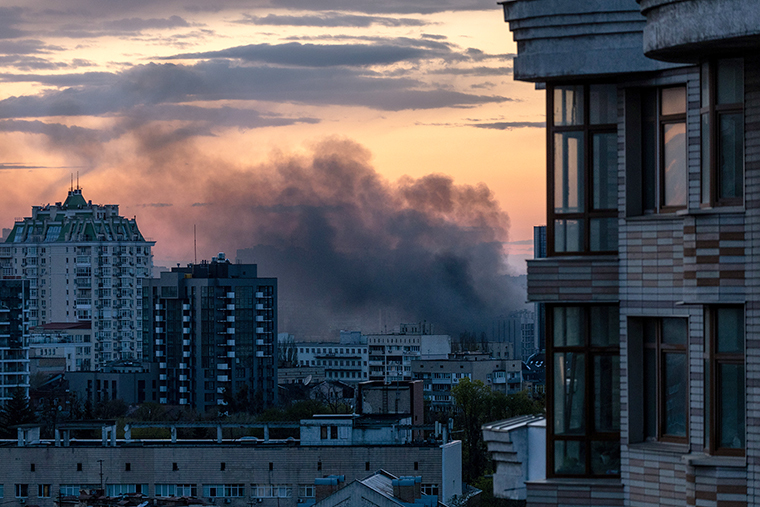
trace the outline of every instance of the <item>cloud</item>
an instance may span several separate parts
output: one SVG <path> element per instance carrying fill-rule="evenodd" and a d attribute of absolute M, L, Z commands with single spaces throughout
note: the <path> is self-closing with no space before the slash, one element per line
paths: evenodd
<path fill-rule="evenodd" d="M 448 48 L 435 50 L 405 45 L 379 44 L 337 44 L 325 45 L 291 42 L 283 44 L 257 44 L 235 47 L 222 50 L 197 53 L 186 53 L 163 58 L 164 60 L 189 59 L 231 58 L 249 62 L 310 67 L 359 66 L 388 65 L 406 61 L 414 61 L 426 58 L 435 58 L 452 56 Z"/>
<path fill-rule="evenodd" d="M 517 128 L 546 128 L 546 122 L 534 122 L 524 121 L 522 122 L 496 122 L 490 123 L 470 124 L 470 126 L 483 129 L 510 130 Z"/>
<path fill-rule="evenodd" d="M 38 76 L 34 79 L 44 83 L 70 83 L 69 87 L 62 90 L 51 90 L 35 95 L 8 98 L 0 101 L 0 118 L 15 118 L 123 114 L 135 107 L 198 101 L 243 100 L 275 101 L 321 105 L 363 106 L 375 109 L 392 111 L 449 107 L 467 107 L 480 104 L 504 102 L 512 99 L 500 96 L 478 95 L 430 87 L 413 79 L 379 77 L 359 69 L 345 68 L 287 68 L 264 66 L 238 66 L 226 61 L 198 62 L 192 66 L 169 64 L 151 64 L 137 66 L 116 74 L 93 73 L 93 79 L 88 78 L 89 73 L 54 76 Z M 16 76 L 0 75 L 1 79 L 32 81 L 32 76 Z"/>
<path fill-rule="evenodd" d="M 23 9 L 20 7 L 0 7 L 0 39 L 12 39 L 22 37 L 26 35 L 26 33 L 16 27 L 22 20 Z"/>
<path fill-rule="evenodd" d="M 448 67 L 444 68 L 431 70 L 427 73 L 437 75 L 453 75 L 481 77 L 486 76 L 507 76 L 512 74 L 513 70 L 511 67 L 493 67 L 477 66 L 479 67 L 465 68 Z"/>
<path fill-rule="evenodd" d="M 428 24 L 426 21 L 412 18 L 402 18 L 379 16 L 374 16 L 328 12 L 328 13 L 304 15 L 283 15 L 269 14 L 265 16 L 257 16 L 247 15 L 236 23 L 259 25 L 288 26 L 327 27 L 367 27 L 374 25 L 389 27 L 416 26 L 423 26 Z"/>
<path fill-rule="evenodd" d="M 374 0 L 272 0 L 272 6 L 300 10 L 308 10 L 349 11 L 373 14 L 388 14 L 392 13 L 411 14 L 429 14 L 448 11 L 486 10 L 493 10 L 497 8 L 492 1 L 486 0 L 417 0 L 413 1 L 403 0 L 388 0 L 381 2 Z"/>
<path fill-rule="evenodd" d="M 104 21 L 101 25 L 103 29 L 121 32 L 138 32 L 150 29 L 160 29 L 164 30 L 169 29 L 190 27 L 193 26 L 180 16 L 174 15 L 167 18 L 151 18 L 147 19 L 135 17 L 131 18 L 120 19 L 109 21 Z"/>

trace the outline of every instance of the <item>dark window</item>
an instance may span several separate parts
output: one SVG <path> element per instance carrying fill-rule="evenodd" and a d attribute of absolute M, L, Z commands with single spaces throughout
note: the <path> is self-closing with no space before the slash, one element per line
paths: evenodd
<path fill-rule="evenodd" d="M 589 476 L 609 477 L 620 475 L 619 312 L 617 306 L 555 306 L 547 312 L 547 333 L 553 338 L 548 341 L 547 368 L 549 393 L 547 410 L 553 423 L 547 426 L 548 444 L 548 475 L 556 477 Z"/>
<path fill-rule="evenodd" d="M 709 441 L 707 446 L 712 453 L 719 454 L 744 456 L 746 424 L 745 394 L 746 390 L 745 379 L 744 352 L 745 344 L 744 311 L 742 306 L 711 307 L 707 313 L 708 320 L 706 328 L 709 332 L 707 343 L 706 394 L 706 431 Z"/>
<path fill-rule="evenodd" d="M 630 347 L 631 391 L 637 395 L 633 398 L 642 400 L 640 410 L 632 410 L 632 437 L 633 441 L 640 439 L 678 443 L 688 443 L 688 372 L 687 351 L 688 335 L 687 330 L 688 322 L 686 318 L 667 317 L 669 318 L 633 318 L 629 320 L 628 331 Z"/>
<path fill-rule="evenodd" d="M 370 469 L 370 462 L 368 461 L 366 462 L 365 463 L 365 471 L 369 471 Z"/>
<path fill-rule="evenodd" d="M 321 471 L 322 469 L 322 463 L 320 460 L 317 464 L 317 471 Z"/>
<path fill-rule="evenodd" d="M 131 463 L 127 462 L 125 464 L 125 471 L 131 471 Z"/>
<path fill-rule="evenodd" d="M 269 462 L 269 471 L 273 471 L 273 462 Z"/>
<path fill-rule="evenodd" d="M 30 466 L 30 470 L 31 472 L 35 472 L 36 467 L 34 463 L 31 463 Z"/>
<path fill-rule="evenodd" d="M 419 462 L 414 462 L 414 469 L 415 471 L 419 470 Z"/>
<path fill-rule="evenodd" d="M 81 471 L 83 470 L 83 466 L 82 463 L 77 463 L 76 467 L 77 471 Z"/>
<path fill-rule="evenodd" d="M 225 462 L 221 462 L 220 465 L 220 471 L 225 471 L 226 467 L 226 463 Z"/>
<path fill-rule="evenodd" d="M 552 255 L 583 252 L 608 253 L 617 251 L 617 90 L 614 84 L 554 86 L 547 94 L 550 113 L 548 144 L 548 185 L 549 189 L 548 222 L 548 239 L 549 251 Z"/>
<path fill-rule="evenodd" d="M 178 468 L 178 464 L 175 462 L 173 462 L 172 465 L 172 469 L 173 471 L 177 471 L 179 470 Z"/>
<path fill-rule="evenodd" d="M 330 429 L 330 438 L 334 440 L 336 440 L 338 437 L 338 427 L 336 426 L 331 426 Z"/>
<path fill-rule="evenodd" d="M 744 178 L 744 64 L 742 57 L 704 62 L 702 66 L 701 79 L 701 181 L 701 202 L 704 207 L 715 205 L 739 205 L 743 202 Z"/>

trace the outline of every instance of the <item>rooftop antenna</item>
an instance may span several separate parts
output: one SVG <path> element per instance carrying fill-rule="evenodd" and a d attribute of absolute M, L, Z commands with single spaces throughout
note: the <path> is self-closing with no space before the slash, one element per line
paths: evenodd
<path fill-rule="evenodd" d="M 77 171 L 77 190 L 80 190 L 81 189 L 79 185 L 79 171 Z"/>
<path fill-rule="evenodd" d="M 73 173 L 70 174 L 71 177 L 70 192 L 73 191 Z"/>
<path fill-rule="evenodd" d="M 196 228 L 196 224 L 194 224 L 194 263 L 197 264 L 197 243 Z"/>

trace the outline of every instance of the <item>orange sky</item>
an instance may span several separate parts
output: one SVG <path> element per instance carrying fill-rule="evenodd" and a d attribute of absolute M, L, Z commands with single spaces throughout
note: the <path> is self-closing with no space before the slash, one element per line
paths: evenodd
<path fill-rule="evenodd" d="M 29 215 L 31 205 L 64 200 L 71 173 L 78 170 L 85 197 L 99 203 L 119 203 L 124 216 L 136 215 L 143 234 L 156 240 L 156 264 L 192 261 L 191 223 L 200 223 L 201 257 L 208 258 L 221 248 L 249 247 L 233 224 L 245 212 L 241 204 L 258 193 L 234 193 L 235 186 L 257 189 L 288 173 L 284 168 L 324 153 L 324 140 L 339 140 L 341 162 L 373 168 L 392 189 L 406 175 L 414 181 L 431 174 L 448 175 L 463 193 L 484 183 L 510 220 L 508 242 L 512 273 L 525 272 L 523 259 L 531 253 L 532 226 L 545 223 L 544 95 L 530 84 L 514 82 L 510 72 L 515 45 L 498 6 L 479 0 L 451 3 L 451 12 L 443 2 L 390 0 L 382 9 L 370 1 L 317 0 L 219 1 L 209 10 L 207 2 L 126 0 L 115 6 L 94 0 L 51 1 L 33 0 L 0 9 L 0 173 L 7 196 L 0 204 L 2 227 L 10 227 L 14 218 Z M 211 242 L 225 230 L 236 231 L 236 241 Z M 463 227 L 471 227 L 469 220 L 452 212 L 445 218 Z M 224 191 L 236 197 L 226 202 Z"/>

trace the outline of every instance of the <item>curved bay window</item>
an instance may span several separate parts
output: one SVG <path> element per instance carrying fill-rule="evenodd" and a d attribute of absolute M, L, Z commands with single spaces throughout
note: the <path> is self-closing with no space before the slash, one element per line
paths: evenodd
<path fill-rule="evenodd" d="M 548 477 L 614 477 L 620 474 L 619 310 L 617 306 L 574 306 L 552 306 L 547 312 L 547 335 L 553 337 L 548 342 L 548 383 L 549 395 L 547 400 L 548 422 L 547 429 Z"/>
<path fill-rule="evenodd" d="M 617 88 L 611 84 L 593 84 L 589 85 L 557 85 L 548 90 L 548 226 L 547 237 L 549 254 L 602 253 L 615 253 L 617 248 Z"/>

